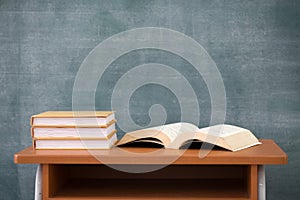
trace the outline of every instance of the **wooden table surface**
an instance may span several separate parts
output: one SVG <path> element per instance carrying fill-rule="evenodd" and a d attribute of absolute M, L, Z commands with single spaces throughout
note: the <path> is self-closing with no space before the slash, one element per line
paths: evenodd
<path fill-rule="evenodd" d="M 15 154 L 14 158 L 14 162 L 18 164 L 86 164 L 165 164 L 219 164 L 251 164 L 255 165 L 276 164 L 287 164 L 287 156 L 281 148 L 272 140 L 261 139 L 262 144 L 235 152 L 221 149 L 216 149 L 209 151 L 194 149 L 170 149 L 150 148 L 130 147 L 114 148 L 107 150 L 36 150 L 31 147 L 29 147 Z"/>

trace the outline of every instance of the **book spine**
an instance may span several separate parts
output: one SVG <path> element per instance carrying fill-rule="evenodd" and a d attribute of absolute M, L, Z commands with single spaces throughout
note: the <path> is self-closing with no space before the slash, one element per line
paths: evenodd
<path fill-rule="evenodd" d="M 34 117 L 36 116 L 31 116 L 30 121 L 30 126 L 33 126 Z"/>
<path fill-rule="evenodd" d="M 32 139 L 32 145 L 35 150 L 36 148 L 36 143 L 35 139 Z"/>
<path fill-rule="evenodd" d="M 34 127 L 31 127 L 31 137 L 34 138 Z"/>

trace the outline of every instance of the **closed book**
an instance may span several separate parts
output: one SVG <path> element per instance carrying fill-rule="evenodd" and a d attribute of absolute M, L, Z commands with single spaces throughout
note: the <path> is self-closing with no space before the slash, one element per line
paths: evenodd
<path fill-rule="evenodd" d="M 110 111 L 49 111 L 34 115 L 33 115 L 30 122 L 31 126 L 36 127 L 50 127 L 48 126 L 57 127 L 75 127 L 73 126 L 80 127 L 107 127 L 107 123 L 108 124 L 115 119 L 114 114 L 114 112 Z"/>
<path fill-rule="evenodd" d="M 115 124 L 113 120 L 112 123 L 108 124 L 108 126 L 104 128 L 105 127 L 50 127 L 32 127 L 31 130 L 31 134 L 32 138 L 37 138 L 35 139 L 44 138 L 54 138 L 52 139 L 59 138 L 94 138 L 99 139 L 108 137 L 109 134 L 115 130 Z"/>
<path fill-rule="evenodd" d="M 38 138 L 40 139 L 34 138 L 33 141 L 33 145 L 35 149 L 92 149 L 90 150 L 97 149 L 109 149 L 116 143 L 117 139 L 116 130 L 115 130 L 106 138 L 87 138 L 83 139 L 79 138 L 55 138 L 57 139 L 49 138 Z"/>

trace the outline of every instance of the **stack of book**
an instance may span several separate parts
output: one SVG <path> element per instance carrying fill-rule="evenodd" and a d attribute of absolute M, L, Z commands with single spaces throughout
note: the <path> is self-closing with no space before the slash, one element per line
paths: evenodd
<path fill-rule="evenodd" d="M 113 111 L 50 111 L 31 116 L 31 134 L 33 141 L 33 145 L 35 149 L 108 149 L 112 147 L 117 140 L 115 125 L 115 119 Z"/>

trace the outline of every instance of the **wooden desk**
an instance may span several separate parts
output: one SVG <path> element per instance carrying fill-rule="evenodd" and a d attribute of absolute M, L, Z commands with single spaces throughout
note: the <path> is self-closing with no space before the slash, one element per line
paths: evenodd
<path fill-rule="evenodd" d="M 259 166 L 269 164 L 287 164 L 287 155 L 271 140 L 261 140 L 262 145 L 255 146 L 247 149 L 236 152 L 232 152 L 224 150 L 212 150 L 205 158 L 199 158 L 199 150 L 195 149 L 181 150 L 175 150 L 148 148 L 128 148 L 105 150 L 95 150 L 91 151 L 81 150 L 35 150 L 31 147 L 25 149 L 15 154 L 14 161 L 18 164 L 34 163 L 41 164 L 42 170 L 42 192 L 43 200 L 54 200 L 91 199 L 146 199 L 150 200 L 155 199 L 188 199 L 192 200 L 199 199 L 232 199 L 241 200 L 258 199 L 258 174 Z M 127 167 L 159 166 L 168 164 L 172 160 L 171 164 L 157 171 L 146 173 L 128 173 L 115 170 L 107 166 L 108 165 L 118 168 Z"/>

